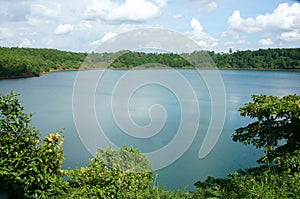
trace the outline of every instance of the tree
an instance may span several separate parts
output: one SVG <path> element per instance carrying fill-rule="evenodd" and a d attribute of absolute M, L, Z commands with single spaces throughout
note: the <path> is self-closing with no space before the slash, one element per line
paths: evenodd
<path fill-rule="evenodd" d="M 79 169 L 71 170 L 64 172 L 69 179 L 70 190 L 66 198 L 78 198 L 84 196 L 87 198 L 142 198 L 143 192 L 149 189 L 153 182 L 150 162 L 142 153 L 133 147 L 125 146 L 117 150 L 110 148 L 103 150 L 98 149 L 95 158 L 91 159 L 90 163 L 87 167 L 83 167 Z"/>
<path fill-rule="evenodd" d="M 248 103 L 239 109 L 240 114 L 245 117 L 247 116 L 253 119 L 256 118 L 256 120 L 247 126 L 236 129 L 235 133 L 233 136 L 233 140 L 242 142 L 245 144 L 252 144 L 258 148 L 261 148 L 266 154 L 257 161 L 260 163 L 266 163 L 274 161 L 278 163 L 282 163 L 285 161 L 290 161 L 293 154 L 299 157 L 300 143 L 300 96 L 294 95 L 290 95 L 279 98 L 281 97 L 262 95 L 252 95 L 253 102 Z M 299 158 L 293 162 L 298 164 L 293 166 L 293 168 L 300 168 L 299 165 Z"/>
<path fill-rule="evenodd" d="M 12 198 L 43 198 L 48 197 L 53 194 L 57 196 L 59 187 L 57 183 L 62 182 L 61 166 L 63 158 L 63 139 L 59 133 L 49 134 L 40 145 L 39 131 L 34 128 L 30 125 L 31 118 L 31 114 L 24 113 L 24 109 L 20 104 L 16 93 L 12 92 L 8 95 L 0 95 L 0 193 L 3 192 Z"/>

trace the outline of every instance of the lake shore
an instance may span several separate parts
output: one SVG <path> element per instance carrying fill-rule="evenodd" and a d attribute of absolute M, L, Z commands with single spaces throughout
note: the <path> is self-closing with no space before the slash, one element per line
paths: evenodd
<path fill-rule="evenodd" d="M 70 68 L 68 69 L 55 69 L 51 70 L 48 72 L 43 72 L 38 75 L 30 74 L 24 74 L 16 76 L 0 76 L 0 80 L 3 79 L 13 79 L 24 78 L 39 77 L 52 72 L 70 71 L 74 71 L 93 70 L 98 70 L 94 68 L 90 69 L 74 68 Z M 300 72 L 300 69 L 280 69 L 260 68 L 217 68 L 217 70 L 228 70 L 247 71 L 283 71 L 296 72 Z M 157 67 L 148 67 L 150 68 L 144 67 L 130 67 L 110 68 L 106 68 L 106 70 L 132 70 L 130 69 L 139 70 L 158 69 L 165 69 L 165 67 L 161 67 L 159 66 Z M 189 70 L 190 69 L 195 69 L 192 67 L 168 67 L 167 69 L 171 68 L 174 69 L 185 69 Z M 206 68 L 202 68 L 200 69 L 207 70 L 216 70 L 214 69 Z"/>

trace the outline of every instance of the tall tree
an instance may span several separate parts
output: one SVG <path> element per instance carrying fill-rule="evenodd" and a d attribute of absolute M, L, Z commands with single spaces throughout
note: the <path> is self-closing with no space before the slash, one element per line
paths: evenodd
<path fill-rule="evenodd" d="M 233 136 L 233 140 L 242 142 L 245 144 L 252 144 L 258 148 L 261 148 L 266 154 L 257 161 L 261 163 L 266 163 L 274 161 L 284 161 L 287 157 L 296 152 L 299 156 L 300 144 L 300 96 L 294 95 L 290 95 L 279 98 L 281 97 L 262 95 L 252 95 L 253 102 L 248 103 L 239 109 L 240 114 L 245 117 L 247 116 L 256 120 L 245 127 L 238 128 Z"/>

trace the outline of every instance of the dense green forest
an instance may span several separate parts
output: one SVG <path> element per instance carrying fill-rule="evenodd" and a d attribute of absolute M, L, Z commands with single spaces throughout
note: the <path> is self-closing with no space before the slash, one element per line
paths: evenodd
<path fill-rule="evenodd" d="M 208 52 L 216 64 L 218 68 L 239 68 L 244 69 L 251 68 L 255 69 L 256 68 L 261 69 L 259 68 L 270 69 L 300 69 L 300 48 L 292 48 L 288 49 L 261 49 L 253 51 L 248 50 L 244 51 L 239 51 L 232 53 L 222 53 Z"/>
<path fill-rule="evenodd" d="M 86 53 L 80 53 L 68 52 L 51 49 L 44 49 L 22 48 L 14 47 L 12 48 L 0 47 L 0 77 L 7 77 L 30 76 L 37 76 L 43 73 L 48 72 L 52 70 L 77 69 L 79 68 L 87 55 Z"/>
<path fill-rule="evenodd" d="M 222 68 L 243 69 L 300 69 L 300 48 L 296 48 L 294 49 L 261 49 L 253 51 L 248 50 L 246 51 L 239 51 L 232 53 L 218 53 L 211 51 L 198 51 L 191 53 L 176 54 L 170 53 L 152 53 L 132 52 L 128 52 L 117 58 L 110 66 L 114 68 L 121 68 L 126 67 L 130 68 L 144 64 L 158 63 L 170 67 L 190 67 L 194 66 L 202 68 L 210 68 L 215 67 L 222 69 Z"/>
<path fill-rule="evenodd" d="M 171 191 L 157 185 L 155 181 L 155 175 L 151 170 L 151 165 L 148 159 L 138 150 L 130 146 L 124 146 L 117 150 L 111 148 L 98 150 L 95 157 L 91 159 L 87 167 L 65 170 L 61 169 L 64 157 L 63 140 L 62 132 L 50 133 L 41 141 L 39 131 L 30 124 L 32 115 L 25 112 L 18 99 L 18 94 L 12 92 L 7 95 L 0 95 L 0 198 L 12 198 L 16 199 L 31 198 L 75 198 L 101 198 L 105 199 L 116 198 L 130 199 L 134 198 L 173 199 L 230 198 L 234 199 L 247 198 L 267 199 L 274 198 L 299 198 L 300 188 L 300 138 L 299 134 L 300 126 L 300 96 L 290 95 L 280 98 L 275 96 L 259 95 L 252 95 L 252 101 L 239 109 L 241 116 L 252 118 L 252 124 L 236 129 L 232 136 L 233 140 L 247 144 L 251 144 L 262 150 L 265 154 L 257 161 L 261 164 L 259 167 L 242 170 L 231 173 L 225 178 L 208 177 L 204 182 L 200 181 L 195 182 L 196 191 L 189 191 L 184 189 Z"/>
<path fill-rule="evenodd" d="M 240 51 L 225 53 L 217 53 L 213 51 L 198 51 L 191 53 L 176 54 L 172 53 L 147 53 L 141 52 L 121 51 L 114 53 L 79 53 L 62 51 L 51 49 L 44 49 L 22 48 L 15 47 L 11 48 L 4 47 L 0 47 L 0 77 L 37 76 L 50 71 L 57 70 L 96 69 L 102 68 L 123 69 L 137 67 L 141 66 L 146 68 L 149 67 L 160 67 L 191 68 L 195 66 L 202 68 L 211 68 L 215 67 L 222 69 L 300 69 L 300 48 L 280 49 L 265 49 Z"/>

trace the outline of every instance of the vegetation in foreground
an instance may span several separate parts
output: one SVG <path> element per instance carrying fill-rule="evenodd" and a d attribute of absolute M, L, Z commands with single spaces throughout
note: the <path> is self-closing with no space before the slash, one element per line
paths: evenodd
<path fill-rule="evenodd" d="M 300 96 L 290 95 L 282 98 L 264 95 L 252 96 L 253 101 L 247 104 L 239 110 L 242 116 L 248 116 L 256 120 L 247 126 L 237 129 L 233 136 L 233 140 L 256 146 L 264 151 L 265 155 L 258 160 L 261 164 L 259 168 L 254 168 L 229 174 L 227 178 L 217 179 L 209 177 L 203 182 L 199 181 L 195 183 L 197 190 L 193 192 L 182 190 L 170 191 L 154 185 L 150 162 L 135 148 L 126 146 L 118 150 L 110 149 L 98 150 L 95 158 L 91 159 L 88 166 L 72 170 L 62 170 L 61 166 L 63 159 L 63 138 L 60 132 L 48 134 L 42 142 L 39 137 L 39 131 L 30 125 L 31 115 L 24 113 L 24 109 L 20 104 L 16 93 L 12 92 L 8 95 L 0 95 L 0 197 L 15 198 L 171 198 L 300 198 L 300 141 L 299 137 L 300 123 Z"/>
<path fill-rule="evenodd" d="M 292 69 L 300 69 L 300 48 L 280 49 L 262 49 L 251 51 L 250 50 L 225 53 L 217 53 L 213 51 L 198 51 L 191 53 L 176 54 L 172 53 L 147 53 L 141 52 L 121 51 L 113 53 L 79 53 L 62 51 L 51 49 L 20 48 L 16 47 L 12 48 L 0 47 L 0 78 L 23 77 L 39 76 L 44 73 L 56 70 L 102 69 L 104 68 L 121 69 L 129 69 L 141 66 L 146 67 L 163 67 L 165 66 L 179 68 L 190 68 L 194 67 L 205 68 L 245 69 L 279 69 L 283 70 Z"/>

